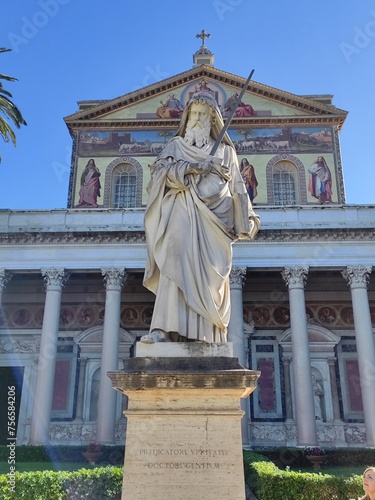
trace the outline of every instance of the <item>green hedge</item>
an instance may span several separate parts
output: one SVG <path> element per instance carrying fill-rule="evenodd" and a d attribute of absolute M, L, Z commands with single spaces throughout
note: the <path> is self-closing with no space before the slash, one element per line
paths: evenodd
<path fill-rule="evenodd" d="M 360 476 L 353 476 L 349 478 L 337 477 L 326 474 L 320 474 L 285 471 L 281 470 L 265 456 L 251 452 L 244 452 L 245 477 L 248 484 L 252 489 L 258 500 L 289 500 L 293 499 L 304 500 L 324 500 L 358 498 L 363 495 L 362 480 Z"/>
<path fill-rule="evenodd" d="M 289 500 L 293 499 L 304 500 L 324 500 L 358 498 L 363 494 L 361 476 L 355 476 L 348 478 L 342 478 L 324 474 L 303 473 L 280 469 L 266 456 L 262 453 L 244 452 L 245 477 L 247 482 L 259 500 Z M 8 475 L 0 475 L 0 500 L 76 500 L 91 499 L 112 500 L 119 500 L 121 495 L 122 475 L 122 468 L 109 466 L 87 470 L 83 469 L 75 472 L 52 471 L 15 473 L 15 493 L 9 492 L 10 479 Z M 296 452 L 292 450 L 284 450 L 282 454 L 278 453 L 278 457 L 282 456 L 284 462 L 296 456 Z M 40 458 L 47 450 L 42 447 L 26 447 L 28 454 L 32 448 Z M 112 452 L 116 451 L 116 447 L 106 447 Z M 47 452 L 46 458 L 52 458 Z M 80 454 L 83 447 L 79 447 Z M 21 460 L 17 454 L 17 461 Z"/>
<path fill-rule="evenodd" d="M 85 500 L 89 499 L 112 500 L 118 500 L 121 498 L 122 480 L 122 469 L 118 467 L 102 467 L 89 470 L 84 469 L 74 472 L 57 472 L 49 471 L 16 473 L 15 478 L 15 493 L 9 491 L 9 479 L 7 475 L 0 475 L 0 500 Z"/>

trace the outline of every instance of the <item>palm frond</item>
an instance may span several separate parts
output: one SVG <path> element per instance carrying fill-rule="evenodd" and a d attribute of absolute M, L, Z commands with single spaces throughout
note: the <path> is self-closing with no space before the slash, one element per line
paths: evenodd
<path fill-rule="evenodd" d="M 5 90 L 1 81 L 1 80 L 10 81 L 10 82 L 18 80 L 16 78 L 6 75 L 0 73 L 0 135 L 6 143 L 7 142 L 11 141 L 15 147 L 16 143 L 16 136 L 12 127 L 9 123 L 10 120 L 18 129 L 22 125 L 27 125 L 18 107 L 11 101 L 12 95 L 9 91 Z M 8 52 L 12 49 L 2 48 L 0 46 L 0 53 Z M 1 154 L 0 156 L 0 163 L 1 161 Z"/>

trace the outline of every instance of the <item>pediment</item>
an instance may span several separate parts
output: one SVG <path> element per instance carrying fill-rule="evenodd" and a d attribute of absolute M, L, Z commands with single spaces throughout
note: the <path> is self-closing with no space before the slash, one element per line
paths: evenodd
<path fill-rule="evenodd" d="M 111 100 L 101 101 L 84 101 L 80 103 L 81 110 L 65 118 L 65 122 L 71 130 L 82 127 L 108 127 L 129 125 L 133 124 L 139 126 L 143 123 L 163 124 L 168 125 L 177 124 L 182 110 L 186 105 L 190 97 L 196 90 L 204 88 L 208 92 L 213 93 L 222 110 L 224 117 L 228 106 L 228 101 L 235 92 L 239 92 L 247 79 L 207 66 L 199 66 L 190 70 Z M 276 124 L 281 122 L 312 123 L 318 120 L 341 126 L 348 113 L 328 103 L 330 96 L 298 96 L 251 80 L 242 100 L 245 107 L 236 114 L 233 122 L 238 124 L 251 122 L 255 126 Z"/>

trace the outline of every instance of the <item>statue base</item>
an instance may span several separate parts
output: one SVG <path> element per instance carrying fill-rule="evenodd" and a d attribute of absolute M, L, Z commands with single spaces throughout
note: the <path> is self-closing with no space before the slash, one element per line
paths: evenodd
<path fill-rule="evenodd" d="M 245 500 L 245 490 L 242 451 L 240 398 L 246 398 L 255 388 L 260 373 L 242 368 L 235 357 L 217 355 L 223 352 L 213 344 L 191 343 L 191 352 L 182 357 L 161 356 L 175 346 L 165 343 L 156 345 L 160 357 L 143 356 L 126 360 L 124 370 L 109 373 L 113 387 L 128 396 L 128 409 L 124 413 L 127 418 L 127 429 L 122 500 L 143 500 L 148 497 L 157 500 L 194 500 L 201 497 L 207 500 Z"/>

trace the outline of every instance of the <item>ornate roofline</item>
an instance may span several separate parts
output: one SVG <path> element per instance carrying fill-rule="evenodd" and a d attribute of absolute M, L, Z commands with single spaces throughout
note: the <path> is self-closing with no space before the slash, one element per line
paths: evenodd
<path fill-rule="evenodd" d="M 131 105 L 159 94 L 168 91 L 202 77 L 207 77 L 217 81 L 241 89 L 246 80 L 245 78 L 225 72 L 209 66 L 201 65 L 187 71 L 116 98 L 101 102 L 97 105 L 93 107 L 79 111 L 64 118 L 68 128 L 80 121 L 92 120 L 117 110 L 126 106 Z M 309 113 L 321 115 L 334 115 L 343 122 L 347 114 L 347 112 L 336 107 L 290 93 L 253 81 L 251 81 L 248 87 L 248 91 L 263 97 L 304 110 Z M 164 124 L 164 120 L 159 120 L 159 125 Z"/>

